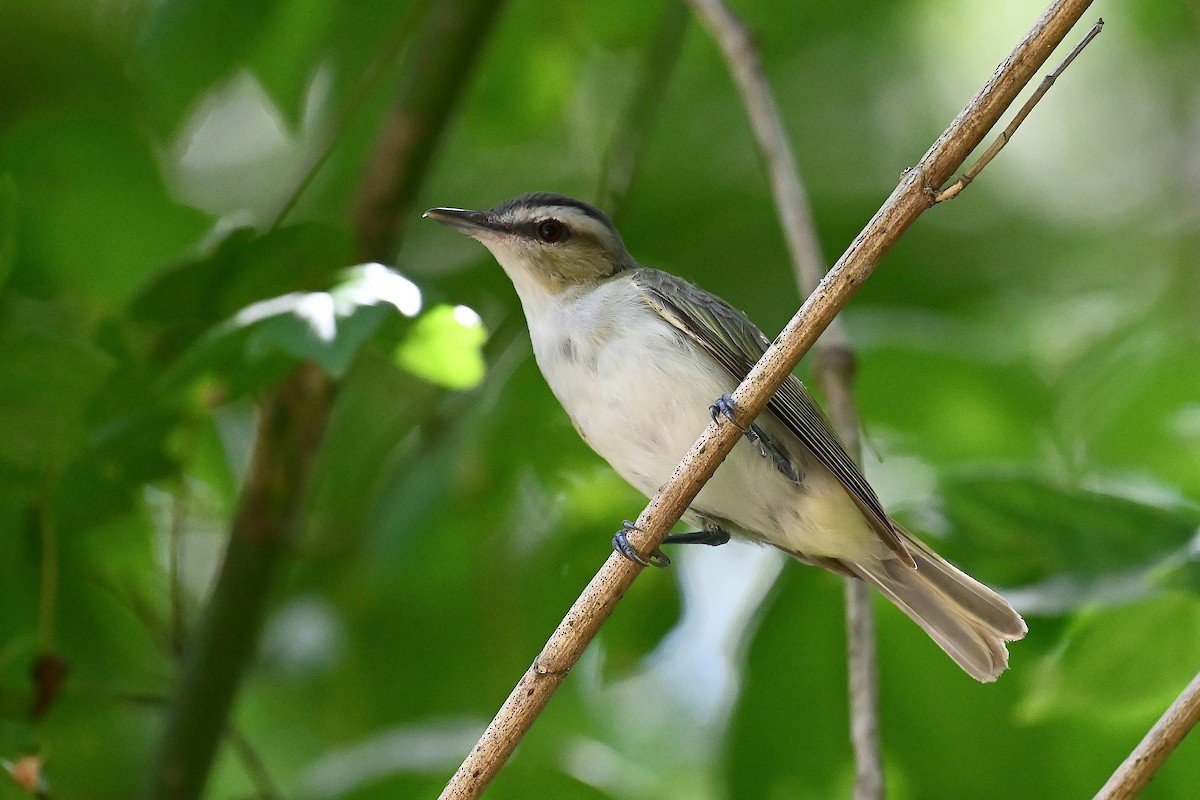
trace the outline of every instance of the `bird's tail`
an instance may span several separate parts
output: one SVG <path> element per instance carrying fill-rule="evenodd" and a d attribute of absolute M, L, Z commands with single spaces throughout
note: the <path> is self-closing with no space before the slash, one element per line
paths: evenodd
<path fill-rule="evenodd" d="M 1028 632 L 1024 620 L 1001 596 L 950 564 L 913 536 L 896 526 L 917 565 L 915 570 L 894 558 L 865 564 L 840 562 L 851 572 L 874 586 L 926 631 L 941 648 L 967 672 L 979 681 L 993 682 L 1008 665 L 1006 642 L 1020 639 Z"/>

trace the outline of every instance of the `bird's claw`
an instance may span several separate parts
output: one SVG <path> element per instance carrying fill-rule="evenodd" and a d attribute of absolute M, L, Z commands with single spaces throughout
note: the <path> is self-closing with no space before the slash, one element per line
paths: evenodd
<path fill-rule="evenodd" d="M 727 420 L 743 433 L 746 438 L 753 443 L 759 443 L 762 437 L 760 432 L 756 425 L 752 424 L 748 427 L 744 427 L 737 423 L 736 418 L 737 408 L 729 393 L 725 393 L 718 398 L 709 408 L 711 420 L 715 421 L 718 415 L 724 416 Z"/>
<path fill-rule="evenodd" d="M 715 421 L 718 415 L 724 416 L 728 421 L 745 434 L 749 436 L 751 431 L 736 422 L 737 407 L 729 393 L 724 393 L 708 408 L 712 420 Z"/>
<path fill-rule="evenodd" d="M 622 527 L 614 536 L 612 542 L 614 550 L 630 560 L 642 566 L 653 566 L 659 568 L 665 568 L 669 566 L 671 561 L 660 549 L 656 549 L 647 559 L 642 557 L 628 540 L 628 534 L 637 529 L 633 522 L 625 520 Z"/>

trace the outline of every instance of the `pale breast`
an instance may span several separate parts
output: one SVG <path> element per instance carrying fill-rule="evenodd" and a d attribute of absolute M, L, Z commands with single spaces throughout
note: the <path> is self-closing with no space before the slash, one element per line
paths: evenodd
<path fill-rule="evenodd" d="M 588 444 L 639 490 L 653 494 L 708 422 L 706 408 L 718 394 L 733 387 L 718 383 L 710 365 L 701 364 L 680 334 L 646 306 L 632 281 L 615 278 L 529 320 L 537 362 L 552 390 Z"/>
<path fill-rule="evenodd" d="M 553 308 L 544 307 L 529 321 L 536 359 L 548 383 L 586 442 L 628 482 L 648 497 L 657 491 L 710 422 L 708 408 L 721 394 L 732 391 L 737 384 L 714 360 L 647 306 L 631 282 L 615 279 Z M 859 548 L 845 540 L 846 534 L 866 546 L 874 537 L 842 488 L 827 485 L 823 474 L 807 489 L 788 480 L 752 443 L 741 441 L 691 505 L 695 513 L 719 518 L 734 533 L 816 555 L 840 555 Z M 829 530 L 835 517 L 837 530 Z"/>

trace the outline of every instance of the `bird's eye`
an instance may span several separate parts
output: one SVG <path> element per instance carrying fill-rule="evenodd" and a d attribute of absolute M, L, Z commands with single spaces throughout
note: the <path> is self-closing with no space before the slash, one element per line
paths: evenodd
<path fill-rule="evenodd" d="M 538 224 L 536 229 L 538 237 L 544 242 L 549 243 L 556 243 L 566 238 L 567 230 L 565 225 L 558 220 L 552 218 L 543 220 Z"/>

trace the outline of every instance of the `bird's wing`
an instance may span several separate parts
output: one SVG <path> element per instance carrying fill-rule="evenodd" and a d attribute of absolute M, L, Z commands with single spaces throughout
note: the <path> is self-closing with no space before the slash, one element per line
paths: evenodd
<path fill-rule="evenodd" d="M 666 320 L 705 349 L 740 383 L 769 347 L 769 340 L 746 316 L 718 297 L 668 273 L 649 269 L 638 269 L 633 276 L 636 285 L 640 287 L 648 304 Z M 840 481 L 881 539 L 908 564 L 912 558 L 876 495 L 857 466 L 838 441 L 827 418 L 794 375 L 790 374 L 768 403 L 768 408 Z"/>

